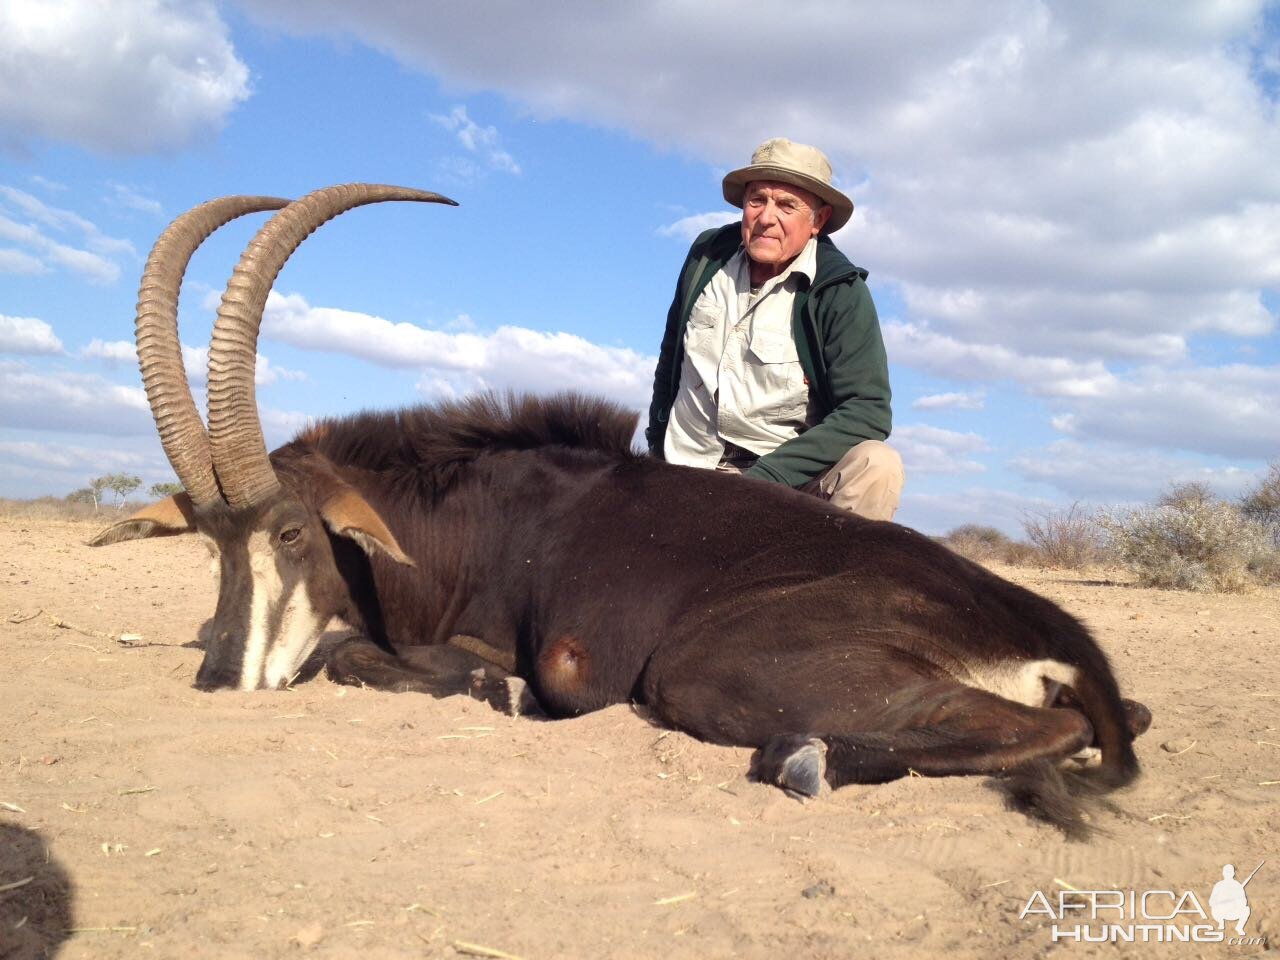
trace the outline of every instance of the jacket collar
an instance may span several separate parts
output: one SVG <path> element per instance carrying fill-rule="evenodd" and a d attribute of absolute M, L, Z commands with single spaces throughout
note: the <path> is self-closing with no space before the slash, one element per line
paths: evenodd
<path fill-rule="evenodd" d="M 841 280 L 859 277 L 865 281 L 869 274 L 867 270 L 853 265 L 825 234 L 817 239 L 816 270 L 812 279 L 811 290 Z M 717 269 L 729 261 L 741 247 L 741 220 L 715 230 L 709 240 L 706 250 L 707 259 L 718 264 Z"/>

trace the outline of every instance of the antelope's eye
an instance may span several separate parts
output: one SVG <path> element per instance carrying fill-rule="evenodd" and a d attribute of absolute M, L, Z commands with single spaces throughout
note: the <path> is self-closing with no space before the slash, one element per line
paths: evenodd
<path fill-rule="evenodd" d="M 287 528 L 279 533 L 279 539 L 282 543 L 289 544 L 295 542 L 301 534 L 301 528 L 296 527 L 294 528 Z"/>

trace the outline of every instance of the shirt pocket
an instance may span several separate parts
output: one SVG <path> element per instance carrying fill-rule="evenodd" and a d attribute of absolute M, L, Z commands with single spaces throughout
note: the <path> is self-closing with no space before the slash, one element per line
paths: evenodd
<path fill-rule="evenodd" d="M 752 333 L 749 345 L 750 353 L 754 359 L 754 378 L 758 389 L 757 404 L 762 413 L 783 420 L 805 420 L 808 401 L 808 390 L 794 341 L 789 334 L 776 331 L 757 330 Z"/>
<path fill-rule="evenodd" d="M 706 338 L 721 325 L 724 318 L 724 308 L 713 301 L 709 301 L 704 297 L 699 297 L 698 302 L 694 303 L 694 309 L 689 316 L 689 324 L 685 329 L 685 340 Z"/>
<path fill-rule="evenodd" d="M 689 319 L 688 328 L 694 330 L 705 330 L 714 329 L 722 320 L 724 316 L 724 307 L 711 300 L 704 295 L 698 299 L 693 308 Z"/>
<path fill-rule="evenodd" d="M 687 356 L 694 361 L 705 379 L 718 363 L 723 346 L 717 339 L 717 331 L 722 331 L 725 312 L 724 307 L 704 296 L 695 303 L 684 333 L 684 345 Z"/>

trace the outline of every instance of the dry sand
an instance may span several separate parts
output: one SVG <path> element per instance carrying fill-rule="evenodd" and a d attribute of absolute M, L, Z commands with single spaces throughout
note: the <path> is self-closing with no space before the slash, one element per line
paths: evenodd
<path fill-rule="evenodd" d="M 878 787 L 851 787 L 806 804 L 744 778 L 750 751 L 715 747 L 654 728 L 628 706 L 558 723 L 508 718 L 462 696 L 443 700 L 339 687 L 319 676 L 280 693 L 199 693 L 190 685 L 202 655 L 196 639 L 216 596 L 204 548 L 189 537 L 91 549 L 82 544 L 93 528 L 78 523 L 0 518 L 0 956 L 69 958 L 370 957 L 818 957 L 1253 956 L 1263 945 L 1143 945 L 1120 948 L 1052 942 L 1045 916 L 1017 917 L 1033 892 L 1073 888 L 1195 891 L 1207 910 L 1209 890 L 1229 861 L 1243 874 L 1268 859 L 1248 889 L 1254 912 L 1246 932 L 1280 947 L 1280 669 L 1280 591 L 1221 597 L 1159 592 L 1057 572 L 1000 571 L 1056 600 L 1091 626 L 1115 662 L 1124 690 L 1153 708 L 1154 728 L 1138 743 L 1145 776 L 1097 821 L 1107 834 L 1078 845 L 1004 807 L 1002 794 L 983 778 L 906 780 Z M 139 634 L 141 645 L 122 646 L 120 634 Z"/>

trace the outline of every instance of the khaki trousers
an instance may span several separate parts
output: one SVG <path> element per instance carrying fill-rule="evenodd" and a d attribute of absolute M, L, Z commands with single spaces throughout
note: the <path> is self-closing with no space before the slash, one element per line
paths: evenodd
<path fill-rule="evenodd" d="M 877 520 L 891 520 L 898 508 L 905 479 L 904 469 L 899 454 L 884 442 L 869 440 L 855 445 L 836 464 L 813 480 L 798 488 L 800 492 L 818 497 L 859 516 Z M 732 456 L 721 462 L 717 469 L 726 472 L 740 473 L 751 464 L 740 456 Z"/>

